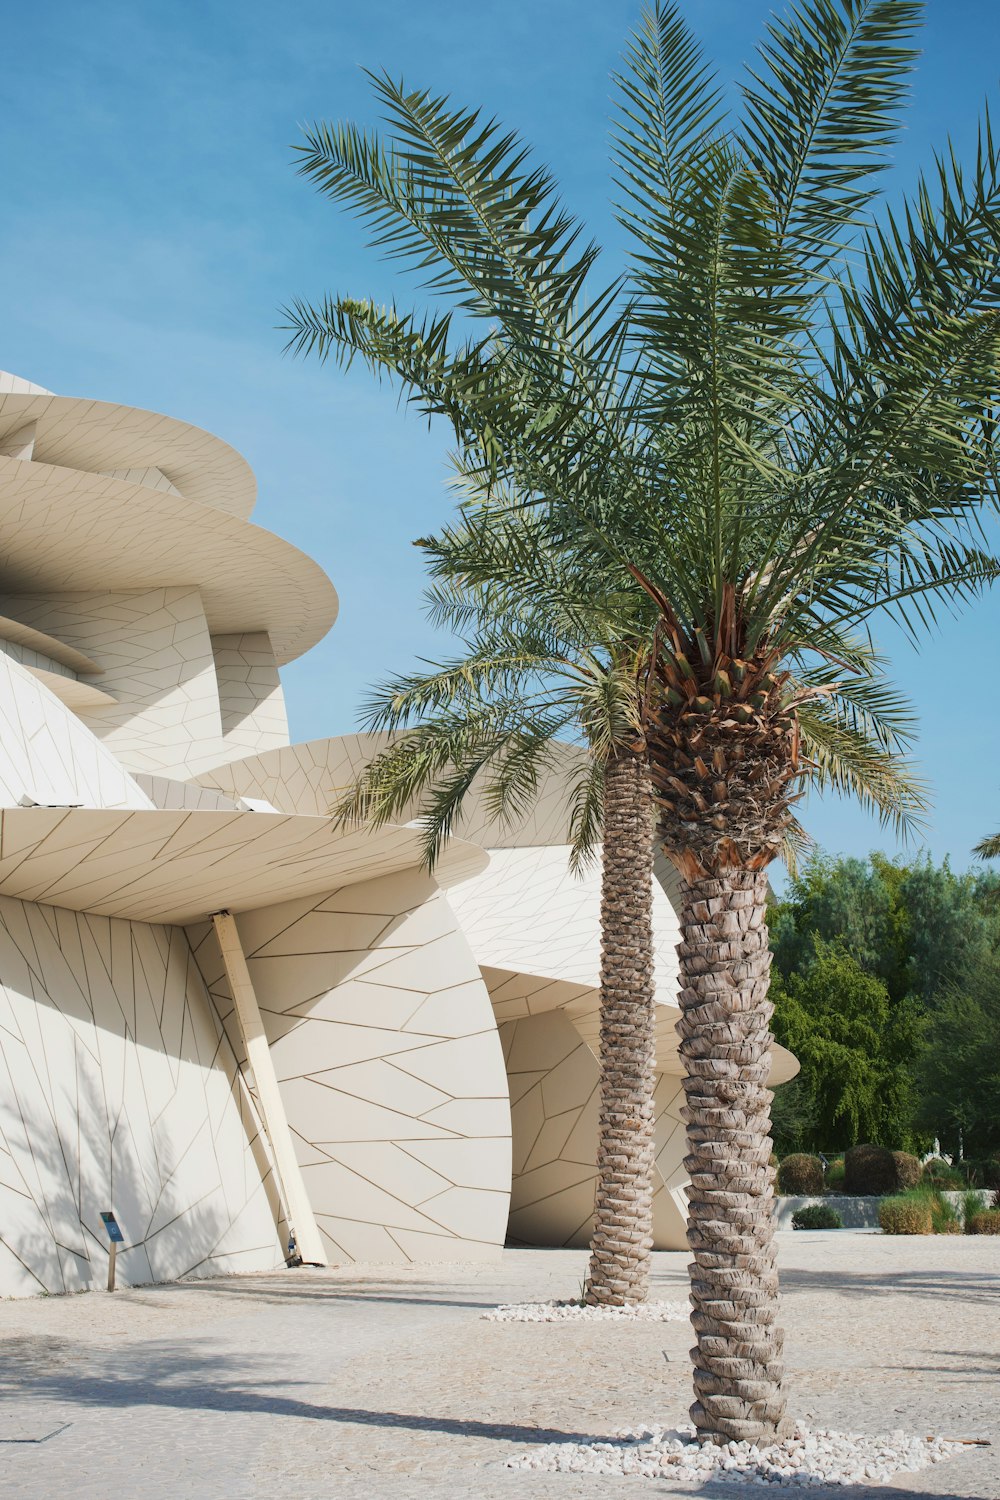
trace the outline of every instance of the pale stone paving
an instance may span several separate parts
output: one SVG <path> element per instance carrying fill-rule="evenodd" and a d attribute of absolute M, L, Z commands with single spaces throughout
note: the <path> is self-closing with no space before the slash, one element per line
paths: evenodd
<path fill-rule="evenodd" d="M 509 1251 L 501 1265 L 409 1269 L 345 1267 L 321 1272 L 285 1272 L 134 1291 L 0 1304 L 3 1403 L 0 1409 L 0 1495 L 5 1500 L 96 1500 L 110 1493 L 188 1500 L 327 1500 L 508 1500 L 588 1500 L 593 1497 L 757 1493 L 739 1480 L 689 1482 L 511 1470 L 504 1465 L 555 1441 L 602 1439 L 626 1427 L 685 1423 L 690 1395 L 690 1328 L 684 1322 L 564 1322 L 548 1325 L 486 1323 L 482 1314 L 501 1303 L 573 1296 L 586 1268 L 584 1251 Z M 814 1428 L 1000 1439 L 997 1376 L 1000 1366 L 1000 1242 L 985 1237 L 905 1239 L 846 1233 L 780 1235 L 791 1412 Z M 974 1449 L 882 1488 L 851 1487 L 850 1496 L 1000 1497 L 1000 1448 Z M 654 1296 L 668 1301 L 683 1296 L 686 1256 L 659 1252 L 654 1258 Z M 842 1488 L 812 1487 L 813 1494 L 845 1494 Z"/>

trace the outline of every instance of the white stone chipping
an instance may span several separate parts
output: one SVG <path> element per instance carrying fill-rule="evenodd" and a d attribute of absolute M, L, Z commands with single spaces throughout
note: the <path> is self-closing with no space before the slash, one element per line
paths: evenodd
<path fill-rule="evenodd" d="M 686 1321 L 691 1315 L 688 1301 L 652 1301 L 641 1304 L 624 1306 L 586 1305 L 577 1300 L 557 1301 L 535 1303 L 503 1304 L 484 1313 L 483 1318 L 488 1321 L 502 1322 L 550 1323 L 572 1321 L 606 1321 L 610 1322 L 631 1321 L 658 1322 Z"/>
<path fill-rule="evenodd" d="M 725 1445 L 698 1444 L 691 1426 L 668 1429 L 661 1427 L 638 1427 L 622 1431 L 609 1441 L 551 1443 L 507 1461 L 507 1467 L 516 1469 L 679 1480 L 706 1478 L 791 1487 L 882 1484 L 899 1472 L 917 1472 L 959 1451 L 960 1444 L 939 1438 L 923 1438 L 897 1430 L 882 1436 L 847 1434 L 797 1425 L 793 1436 L 768 1446 L 731 1442 Z"/>

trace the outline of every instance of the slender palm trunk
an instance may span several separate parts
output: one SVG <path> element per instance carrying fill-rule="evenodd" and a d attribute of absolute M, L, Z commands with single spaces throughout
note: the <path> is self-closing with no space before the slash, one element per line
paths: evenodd
<path fill-rule="evenodd" d="M 696 1334 L 693 1421 L 703 1439 L 761 1441 L 784 1431 L 783 1334 L 777 1326 L 778 1290 L 773 1215 L 773 1170 L 770 1166 L 770 1092 L 767 1087 L 772 1039 L 768 1028 L 773 1008 L 767 999 L 770 958 L 765 912 L 767 882 L 765 873 L 726 869 L 715 877 L 686 881 L 681 926 L 680 1052 L 684 1058 L 688 1154 L 685 1164 L 690 1174 L 688 1240 L 695 1257 L 691 1269 L 692 1321 Z"/>
<path fill-rule="evenodd" d="M 653 844 L 649 770 L 645 756 L 623 750 L 607 767 L 605 784 L 602 881 L 601 1060 L 598 1175 L 593 1236 L 585 1296 L 588 1303 L 618 1305 L 639 1303 L 647 1300 L 652 1234 L 655 1050 L 652 921 Z"/>

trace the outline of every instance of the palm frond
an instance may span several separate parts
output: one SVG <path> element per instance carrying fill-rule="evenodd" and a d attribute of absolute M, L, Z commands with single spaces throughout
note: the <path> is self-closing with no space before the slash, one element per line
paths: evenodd
<path fill-rule="evenodd" d="M 925 816 L 929 803 L 927 788 L 904 758 L 887 750 L 850 722 L 850 717 L 839 712 L 837 706 L 813 703 L 801 709 L 798 715 L 804 752 L 811 762 L 809 781 L 820 790 L 829 789 L 855 800 L 863 809 L 876 815 L 884 826 L 888 826 L 903 840 L 911 839 L 925 827 Z"/>
<path fill-rule="evenodd" d="M 597 756 L 588 760 L 584 773 L 572 783 L 570 798 L 570 869 L 575 874 L 582 873 L 593 861 L 602 836 L 603 826 L 605 762 Z"/>
<path fill-rule="evenodd" d="M 691 209 L 690 163 L 719 133 L 724 122 L 723 96 L 699 46 L 676 4 L 659 0 L 645 10 L 624 54 L 622 70 L 613 76 L 615 116 L 611 135 L 618 185 L 625 196 L 618 210 L 619 218 L 640 243 L 639 264 L 646 253 L 654 260 L 670 251 L 677 229 Z"/>
<path fill-rule="evenodd" d="M 1000 857 L 1000 833 L 983 839 L 974 848 L 973 852 L 980 859 L 991 859 Z"/>
<path fill-rule="evenodd" d="M 910 44 L 922 15 L 922 5 L 914 0 L 800 0 L 786 17 L 771 21 L 759 50 L 760 61 L 745 87 L 740 149 L 769 190 L 776 221 L 776 247 L 786 265 L 798 265 L 796 280 L 816 275 L 841 248 L 872 199 L 875 179 L 884 168 L 900 132 L 900 110 L 908 94 L 907 77 L 920 54 Z"/>
<path fill-rule="evenodd" d="M 344 365 L 359 358 L 429 419 L 443 416 L 455 435 L 459 515 L 436 535 L 422 538 L 431 618 L 459 634 L 458 654 L 389 681 L 369 706 L 369 722 L 400 737 L 364 775 L 350 808 L 386 820 L 419 805 L 431 860 L 474 784 L 496 815 L 520 816 L 536 791 L 556 733 L 578 744 L 588 770 L 574 784 L 574 858 L 584 858 L 599 830 L 601 769 L 605 759 L 675 713 L 678 747 L 690 732 L 687 768 L 705 786 L 679 790 L 716 827 L 729 817 L 725 777 L 714 783 L 695 743 L 699 716 L 724 733 L 787 732 L 788 775 L 799 775 L 797 735 L 804 741 L 803 778 L 854 797 L 904 833 L 917 825 L 927 797 L 905 757 L 914 735 L 911 708 L 886 682 L 870 632 L 880 617 L 895 618 L 914 638 L 982 593 L 1000 574 L 987 515 L 1000 506 L 1000 160 L 987 115 L 969 168 L 948 148 L 898 208 L 875 207 L 880 174 L 895 141 L 913 63 L 917 0 L 799 0 L 769 27 L 735 122 L 725 117 L 720 90 L 674 0 L 652 0 L 615 76 L 614 152 L 620 215 L 634 248 L 627 278 L 598 278 L 597 250 L 519 138 L 490 118 L 381 75 L 373 83 L 388 124 L 384 136 L 323 124 L 307 131 L 299 167 L 318 189 L 362 218 L 376 247 L 419 279 L 435 310 L 409 313 L 343 297 L 289 308 L 290 349 Z M 645 690 L 661 693 L 649 717 Z"/>

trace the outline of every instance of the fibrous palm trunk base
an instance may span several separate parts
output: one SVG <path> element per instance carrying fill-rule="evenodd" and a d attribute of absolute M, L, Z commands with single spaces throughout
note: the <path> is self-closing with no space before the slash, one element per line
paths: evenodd
<path fill-rule="evenodd" d="M 653 852 L 649 771 L 644 756 L 624 752 L 608 764 L 605 781 L 602 891 L 601 1052 L 600 1107 L 595 1218 L 585 1299 L 589 1304 L 624 1305 L 644 1302 L 648 1296 L 649 1260 L 652 1247 L 652 1183 L 654 1160 L 654 1122 L 655 1046 L 652 927 L 652 874 Z"/>
<path fill-rule="evenodd" d="M 681 926 L 680 1050 L 685 1062 L 685 1111 L 689 1152 L 684 1164 L 690 1175 L 688 1240 L 695 1257 L 691 1268 L 692 1322 L 696 1333 L 693 1420 L 702 1440 L 766 1440 L 786 1433 L 781 1330 L 777 1327 L 778 1301 L 770 1133 L 770 1004 L 767 999 L 770 959 L 765 913 L 767 882 L 764 872 L 727 869 L 714 877 L 686 881 Z"/>

